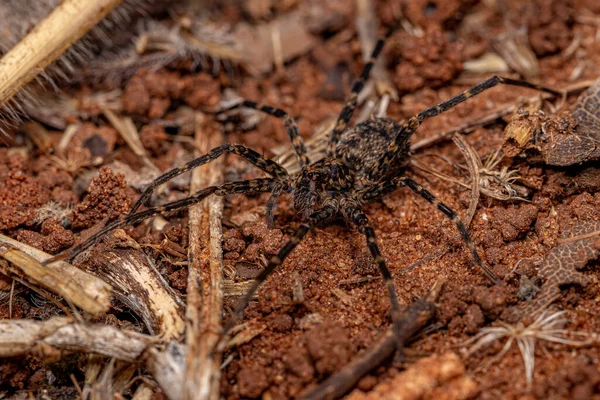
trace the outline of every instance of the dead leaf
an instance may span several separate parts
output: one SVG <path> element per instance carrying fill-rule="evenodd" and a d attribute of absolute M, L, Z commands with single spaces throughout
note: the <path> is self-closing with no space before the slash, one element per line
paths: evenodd
<path fill-rule="evenodd" d="M 542 161 L 549 165 L 558 166 L 569 166 L 600 158 L 600 80 L 597 80 L 591 87 L 578 98 L 571 115 L 548 116 L 540 111 L 532 114 L 524 113 L 517 116 L 506 128 L 504 134 L 505 142 L 504 147 L 508 155 L 513 156 L 526 152 L 532 152 L 541 156 Z"/>
<path fill-rule="evenodd" d="M 548 253 L 539 269 L 539 277 L 545 280 L 537 296 L 532 300 L 524 303 L 508 312 L 507 320 L 516 321 L 528 316 L 536 316 L 561 296 L 561 286 L 571 284 L 585 286 L 589 283 L 589 279 L 579 271 L 585 267 L 589 261 L 598 259 L 600 255 L 600 249 L 596 244 L 600 238 L 600 221 L 584 221 L 575 224 L 563 234 L 557 245 Z"/>

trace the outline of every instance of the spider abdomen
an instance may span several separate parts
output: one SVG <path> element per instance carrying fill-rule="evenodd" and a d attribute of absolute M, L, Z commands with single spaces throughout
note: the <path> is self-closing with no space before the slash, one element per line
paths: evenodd
<path fill-rule="evenodd" d="M 341 136 L 335 151 L 335 157 L 341 159 L 347 167 L 351 169 L 357 178 L 375 176 L 379 161 L 386 152 L 391 142 L 395 140 L 396 136 L 402 129 L 402 125 L 395 120 L 384 118 L 372 118 L 353 127 L 345 131 Z M 402 144 L 402 148 L 397 157 L 398 163 L 392 167 L 389 173 L 395 173 L 403 167 L 408 157 L 408 153 L 410 145 L 409 137 L 405 139 Z"/>

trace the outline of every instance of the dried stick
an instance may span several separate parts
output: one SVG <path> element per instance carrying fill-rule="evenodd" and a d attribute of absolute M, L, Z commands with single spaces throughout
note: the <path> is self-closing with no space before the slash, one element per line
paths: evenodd
<path fill-rule="evenodd" d="M 62 296 L 73 304 L 92 314 L 96 314 L 108 311 L 111 305 L 112 287 L 102 280 L 63 261 L 44 266 L 40 262 L 50 258 L 49 254 L 0 234 L 0 256 L 9 262 L 0 261 L 0 272 L 6 274 L 15 274 L 24 280 L 43 287 Z"/>
<path fill-rule="evenodd" d="M 9 52 L 0 61 L 0 108 L 6 105 L 8 101 L 50 64 L 101 20 L 114 8 L 121 3 L 121 0 L 64 0 L 56 8 L 46 19 L 41 22 Z"/>
<path fill-rule="evenodd" d="M 184 304 L 177 296 L 163 277 L 157 270 L 152 260 L 140 250 L 134 249 L 116 249 L 100 253 L 95 256 L 92 268 L 95 274 L 102 277 L 114 287 L 116 297 L 142 318 L 150 333 L 159 335 L 167 340 L 182 338 L 185 326 L 183 315 Z"/>
<path fill-rule="evenodd" d="M 184 393 L 184 399 L 219 399 L 221 355 L 213 353 L 220 338 L 223 301 L 222 251 L 221 246 L 222 235 L 221 224 L 223 205 L 222 197 L 213 196 L 201 203 L 190 208 L 189 215 L 189 258 L 186 320 L 186 341 L 188 348 Z M 191 194 L 207 186 L 221 183 L 223 163 L 222 159 L 196 169 L 192 172 Z M 222 136 L 218 131 L 205 129 L 203 115 L 196 114 L 196 139 L 198 154 L 203 154 L 222 143 Z"/>
<path fill-rule="evenodd" d="M 453 138 L 453 140 L 465 158 L 468 167 L 471 174 L 471 184 L 472 182 L 470 201 L 469 207 L 464 221 L 465 227 L 469 227 L 475 214 L 480 197 L 480 175 L 481 161 L 472 146 L 467 143 L 463 135 L 457 134 Z"/>
<path fill-rule="evenodd" d="M 120 330 L 111 326 L 100 324 L 80 324 L 68 317 L 55 317 L 46 321 L 26 320 L 0 320 L 0 357 L 14 357 L 33 353 L 47 357 L 60 355 L 59 350 L 79 351 L 98 354 L 129 362 L 136 362 L 148 347 L 158 342 L 158 338 L 131 331 Z"/>
<path fill-rule="evenodd" d="M 419 360 L 389 381 L 385 381 L 376 386 L 373 390 L 366 394 L 355 390 L 348 396 L 348 400 L 369 400 L 392 399 L 415 400 L 427 398 L 434 399 L 438 398 L 449 400 L 454 400 L 472 398 L 476 392 L 478 385 L 473 379 L 465 373 L 465 367 L 457 354 L 449 351 L 441 355 L 433 355 Z"/>
<path fill-rule="evenodd" d="M 394 329 L 390 328 L 376 345 L 366 351 L 335 374 L 331 376 L 315 388 L 303 394 L 299 399 L 326 400 L 335 399 L 342 396 L 355 386 L 362 377 L 378 366 L 393 354 L 396 349 L 397 340 Z M 435 302 L 438 297 L 445 282 L 445 278 L 439 278 L 428 294 L 422 299 L 417 300 L 404 312 L 401 336 L 403 337 L 405 343 L 427 324 L 435 312 Z"/>

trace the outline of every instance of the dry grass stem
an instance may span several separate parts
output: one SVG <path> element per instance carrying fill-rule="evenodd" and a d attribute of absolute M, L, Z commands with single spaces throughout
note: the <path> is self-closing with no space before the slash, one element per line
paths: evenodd
<path fill-rule="evenodd" d="M 223 272 L 221 243 L 222 239 L 221 225 L 223 206 L 223 197 L 212 196 L 201 203 L 191 207 L 189 211 L 189 232 L 187 304 L 186 317 L 186 341 L 188 348 L 183 399 L 218 399 L 220 391 L 220 373 L 221 355 L 214 352 L 222 330 L 221 318 L 223 303 Z M 223 179 L 223 158 L 193 170 L 190 192 L 193 193 L 205 187 L 221 183 Z M 221 144 L 223 139 L 221 133 L 205 126 L 204 117 L 198 112 L 196 122 L 196 131 L 197 155 L 204 154 L 213 148 Z"/>
<path fill-rule="evenodd" d="M 540 68 L 538 60 L 529 43 L 529 38 L 526 29 L 517 29 L 513 27 L 509 27 L 505 32 L 497 36 L 492 39 L 492 44 L 494 48 L 502 57 L 510 67 L 528 79 L 538 77 Z"/>
<path fill-rule="evenodd" d="M 152 259 L 138 249 L 116 249 L 110 251 L 106 251 L 96 255 L 93 267 L 94 272 L 113 286 L 116 297 L 141 317 L 150 333 L 160 335 L 167 340 L 176 339 L 182 337 L 185 326 L 183 315 L 184 304 L 174 292 L 162 275 L 157 270 Z"/>
<path fill-rule="evenodd" d="M 55 60 L 76 41 L 89 31 L 93 26 L 101 20 L 114 8 L 121 3 L 121 0 L 65 0 L 44 20 L 40 23 L 8 53 L 0 61 L 0 108 L 4 107 L 19 91 Z"/>
<path fill-rule="evenodd" d="M 502 159 L 501 150 L 495 152 L 483 163 L 475 151 L 466 141 L 459 139 L 460 143 L 456 143 L 467 159 L 468 169 L 471 173 L 471 177 L 470 181 L 464 181 L 457 179 L 445 174 L 433 167 L 428 167 L 414 159 L 410 161 L 412 165 L 439 178 L 459 185 L 472 191 L 471 200 L 478 200 L 478 194 L 475 198 L 475 191 L 479 192 L 489 197 L 503 201 L 516 200 L 527 201 L 524 197 L 528 194 L 527 189 L 515 183 L 520 179 L 515 170 L 509 170 L 508 167 L 497 168 Z M 466 221 L 470 223 L 474 214 L 473 201 L 471 201 Z"/>
<path fill-rule="evenodd" d="M 469 205 L 464 223 L 467 228 L 468 228 L 475 214 L 477 206 L 479 202 L 480 194 L 480 172 L 481 162 L 475 150 L 466 141 L 463 135 L 456 134 L 453 139 L 453 140 L 465 158 L 470 174 L 472 184 L 471 187 L 471 193 Z"/>
<path fill-rule="evenodd" d="M 80 324 L 68 317 L 55 317 L 46 321 L 26 320 L 0 320 L 0 357 L 13 357 L 31 354 L 37 354 L 46 357 L 55 357 L 60 356 L 60 351 L 67 350 L 98 354 L 129 362 L 136 362 L 146 349 L 157 342 L 157 338 L 131 331 L 120 330 L 111 326 L 100 324 Z"/>
<path fill-rule="evenodd" d="M 466 373 L 465 367 L 456 353 L 449 351 L 441 355 L 433 355 L 420 359 L 404 371 L 400 373 L 390 380 L 381 383 L 368 393 L 357 391 L 348 396 L 349 400 L 393 399 L 414 400 L 426 398 L 462 399 L 471 398 L 477 391 L 478 384 Z"/>
<path fill-rule="evenodd" d="M 111 286 L 102 280 L 63 261 L 57 262 L 47 266 L 42 266 L 41 262 L 51 257 L 46 253 L 0 234 L 0 254 L 7 262 L 0 263 L 0 272 L 7 274 L 15 274 L 22 279 L 45 288 L 62 296 L 70 302 L 87 312 L 94 314 L 108 311 L 111 303 L 112 290 Z"/>
<path fill-rule="evenodd" d="M 520 322 L 514 326 L 500 321 L 500 326 L 483 328 L 479 333 L 467 341 L 463 345 L 475 343 L 467 352 L 467 357 L 499 340 L 504 338 L 508 339 L 500 352 L 484 364 L 483 368 L 485 369 L 502 358 L 511 348 L 513 343 L 516 342 L 524 362 L 527 390 L 531 390 L 535 364 L 535 349 L 536 339 L 578 347 L 590 345 L 597 341 L 597 337 L 586 332 L 574 331 L 563 329 L 567 321 L 563 316 L 567 311 L 551 313 L 543 312 L 530 325 L 526 326 Z"/>
<path fill-rule="evenodd" d="M 104 109 L 103 112 L 106 117 L 123 138 L 128 145 L 137 156 L 141 158 L 145 166 L 153 170 L 157 176 L 160 172 L 157 167 L 153 164 L 147 155 L 144 147 L 140 139 L 139 134 L 135 125 L 130 117 L 126 117 L 122 118 L 109 109 Z"/>

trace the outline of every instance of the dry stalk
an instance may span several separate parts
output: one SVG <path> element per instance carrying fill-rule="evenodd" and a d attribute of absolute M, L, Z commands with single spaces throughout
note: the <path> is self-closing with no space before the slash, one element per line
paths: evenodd
<path fill-rule="evenodd" d="M 137 129 L 131 118 L 127 117 L 122 118 L 118 116 L 112 110 L 104 109 L 103 112 L 105 116 L 122 137 L 135 154 L 143 161 L 144 165 L 153 171 L 158 176 L 160 172 L 157 167 L 153 164 L 147 155 L 139 136 Z"/>
<path fill-rule="evenodd" d="M 146 365 L 156 381 L 169 399 L 174 400 L 183 399 L 186 360 L 187 354 L 187 347 L 172 340 L 164 346 L 158 347 L 158 346 L 150 348 L 148 352 L 148 359 Z"/>
<path fill-rule="evenodd" d="M 100 253 L 95 256 L 93 267 L 94 273 L 109 282 L 114 288 L 115 296 L 137 314 L 141 317 L 150 333 L 159 335 L 167 340 L 178 339 L 183 335 L 185 324 L 183 318 L 183 312 L 184 304 L 173 291 L 163 277 L 157 270 L 152 260 L 140 250 L 134 249 L 117 249 Z"/>
<path fill-rule="evenodd" d="M 471 186 L 471 193 L 469 205 L 464 223 L 468 229 L 476 211 L 480 196 L 480 174 L 481 162 L 473 147 L 468 144 L 462 135 L 456 134 L 453 139 L 453 140 L 465 158 L 468 168 L 470 172 L 472 185 Z"/>
<path fill-rule="evenodd" d="M 349 400 L 393 399 L 416 400 L 425 398 L 462 399 L 471 398 L 476 392 L 478 386 L 474 379 L 466 374 L 465 367 L 457 354 L 449 351 L 441 355 L 434 355 L 418 360 L 406 370 L 396 376 L 391 380 L 382 382 L 367 394 L 357 391 L 348 396 Z"/>
<path fill-rule="evenodd" d="M 222 236 L 221 225 L 223 202 L 221 197 L 213 196 L 189 209 L 189 258 L 186 320 L 186 341 L 188 348 L 183 399 L 219 399 L 221 355 L 214 352 L 222 331 L 221 318 L 223 299 L 222 252 L 221 246 Z M 194 170 L 192 174 L 191 193 L 211 185 L 219 184 L 223 179 L 223 162 L 221 158 Z M 223 139 L 221 134 L 215 130 L 206 128 L 202 114 L 196 114 L 196 139 L 198 155 L 207 153 L 211 149 L 221 144 Z"/>
<path fill-rule="evenodd" d="M 13 320 L 0 320 L 0 358 L 17 357 L 32 354 L 48 359 L 58 359 L 63 351 L 76 351 L 91 354 L 86 371 L 86 389 L 82 393 L 88 397 L 93 391 L 94 386 L 101 378 L 101 372 L 104 362 L 97 355 L 108 357 L 125 362 L 138 364 L 143 361 L 153 377 L 170 399 L 183 399 L 184 360 L 187 352 L 186 347 L 174 341 L 165 343 L 161 337 L 147 335 L 132 331 L 122 330 L 112 326 L 100 324 L 81 324 L 68 317 L 54 317 L 46 321 L 11 319 Z M 131 373 L 132 369 L 127 368 L 126 372 Z"/>
<path fill-rule="evenodd" d="M 31 81 L 50 64 L 101 20 L 114 8 L 121 3 L 121 0 L 65 0 L 44 20 L 40 23 L 8 53 L 0 61 L 0 108 L 4 107 L 21 89 Z"/>
<path fill-rule="evenodd" d="M 112 287 L 102 280 L 63 261 L 57 262 L 43 267 L 40 262 L 50 258 L 49 254 L 24 244 L 0 234 L 0 254 L 7 262 L 0 260 L 0 272 L 7 274 L 14 274 L 26 281 L 42 286 L 51 291 L 62 296 L 71 303 L 92 314 L 97 314 L 108 311 L 111 303 Z"/>
<path fill-rule="evenodd" d="M 60 356 L 60 351 L 65 350 L 98 354 L 128 362 L 136 362 L 148 347 L 158 343 L 158 338 L 132 331 L 120 330 L 111 326 L 100 324 L 80 324 L 68 317 L 55 317 L 45 321 L 11 319 L 0 321 L 0 357 L 12 357 L 35 354 L 45 357 L 55 357 Z"/>
<path fill-rule="evenodd" d="M 379 342 L 361 354 L 335 374 L 328 378 L 316 387 L 302 394 L 301 399 L 326 400 L 339 398 L 353 388 L 360 379 L 373 369 L 377 367 L 392 355 L 396 349 L 397 341 L 394 330 L 390 327 Z M 435 313 L 435 301 L 439 296 L 446 279 L 442 277 L 437 280 L 431 290 L 425 297 L 414 302 L 403 314 L 403 329 L 401 333 L 405 343 L 426 325 Z"/>

